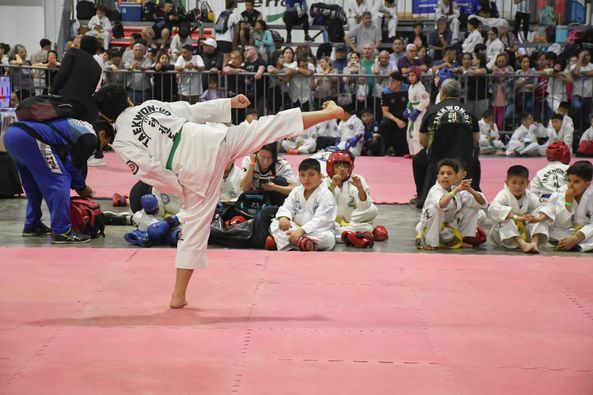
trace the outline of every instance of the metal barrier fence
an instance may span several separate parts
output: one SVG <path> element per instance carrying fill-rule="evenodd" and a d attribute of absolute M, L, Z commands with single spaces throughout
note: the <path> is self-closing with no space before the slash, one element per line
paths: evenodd
<path fill-rule="evenodd" d="M 150 99 L 165 101 L 183 100 L 191 103 L 236 95 L 242 93 L 249 97 L 258 115 L 273 114 L 284 109 L 300 107 L 306 110 L 319 109 L 325 100 L 349 99 L 357 112 L 367 108 L 371 110 L 378 121 L 382 119 L 382 94 L 389 89 L 389 77 L 385 75 L 351 74 L 315 74 L 311 76 L 264 73 L 258 80 L 255 73 L 243 72 L 237 74 L 190 71 L 186 72 L 164 72 L 148 71 L 106 70 L 103 76 L 104 83 L 116 83 L 126 87 L 132 100 L 137 104 Z M 479 118 L 487 110 L 492 111 L 500 131 L 513 131 L 520 123 L 520 113 L 527 112 L 532 113 L 535 120 L 547 125 L 550 118 L 561 102 L 569 102 L 576 130 L 581 132 L 589 128 L 592 110 L 591 87 L 593 79 L 584 77 L 576 77 L 566 81 L 567 72 L 548 77 L 536 75 L 532 69 L 526 75 L 512 74 L 473 74 L 473 69 L 467 69 L 465 73 L 456 75 L 462 86 L 461 98 Z M 19 100 L 29 96 L 47 93 L 58 70 L 26 66 L 0 66 L 0 75 L 8 74 L 11 78 L 12 88 Z M 423 82 L 433 104 L 438 94 L 433 75 L 424 75 Z M 245 110 L 234 110 L 233 123 L 239 123 L 244 119 Z"/>

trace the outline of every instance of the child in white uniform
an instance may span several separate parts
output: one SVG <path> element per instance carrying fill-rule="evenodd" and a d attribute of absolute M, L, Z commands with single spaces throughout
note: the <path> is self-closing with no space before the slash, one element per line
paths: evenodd
<path fill-rule="evenodd" d="M 549 202 L 544 205 L 541 211 L 554 220 L 550 230 L 550 241 L 556 245 L 556 250 L 565 251 L 577 250 L 587 252 L 593 250 L 593 189 L 591 182 L 593 175 L 593 164 L 588 161 L 577 161 L 567 170 L 568 180 L 566 187 L 553 194 Z"/>
<path fill-rule="evenodd" d="M 485 111 L 481 120 L 479 120 L 480 137 L 479 144 L 481 154 L 493 154 L 500 150 L 504 151 L 506 147 L 504 143 L 500 140 L 499 130 L 490 111 Z"/>
<path fill-rule="evenodd" d="M 540 253 L 539 248 L 544 247 L 548 239 L 548 229 L 551 222 L 548 216 L 537 211 L 541 205 L 538 196 L 526 189 L 529 182 L 529 170 L 523 166 L 517 165 L 508 169 L 504 189 L 498 193 L 488 209 L 488 214 L 494 223 L 491 229 L 490 238 L 495 244 L 510 249 L 518 248 L 522 251 L 528 253 Z"/>
<path fill-rule="evenodd" d="M 326 163 L 326 167 L 328 175 L 324 180 L 324 184 L 332 193 L 337 203 L 338 209 L 335 225 L 336 240 L 338 243 L 347 241 L 342 239 L 343 232 L 369 232 L 365 236 L 368 240 L 364 243 L 364 247 L 368 247 L 372 245 L 373 239 L 372 234 L 373 226 L 372 224 L 378 213 L 378 208 L 374 204 L 370 195 L 368 185 L 362 176 L 353 174 L 354 162 L 354 158 L 352 154 L 346 151 L 338 151 L 331 154 Z"/>
<path fill-rule="evenodd" d="M 550 120 L 550 125 L 548 128 L 548 132 L 549 138 L 548 145 L 557 141 L 561 141 L 565 143 L 572 153 L 572 149 L 574 128 L 571 128 L 567 122 L 565 122 L 565 117 L 561 114 L 553 114 Z"/>
<path fill-rule="evenodd" d="M 270 233 L 278 250 L 289 250 L 298 249 L 302 251 L 323 250 L 331 250 L 335 245 L 335 239 L 333 231 L 335 219 L 337 214 L 337 207 L 334 197 L 322 182 L 320 165 L 317 160 L 309 158 L 302 161 L 299 167 L 299 179 L 301 184 L 292 190 L 282 206 L 277 210 L 276 219 L 270 224 Z M 270 242 L 266 242 L 267 248 L 270 249 Z"/>
<path fill-rule="evenodd" d="M 454 159 L 444 159 L 439 162 L 437 167 L 438 171 L 436 184 L 431 188 L 425 201 L 420 220 L 416 228 L 417 235 L 416 242 L 417 247 L 424 249 L 449 248 L 471 247 L 471 245 L 463 242 L 463 238 L 476 236 L 479 214 L 479 210 L 487 207 L 487 202 L 483 194 L 471 188 L 471 180 L 463 180 L 456 186 L 461 165 Z"/>
<path fill-rule="evenodd" d="M 359 156 L 361 155 L 364 142 L 364 135 L 365 131 L 363 122 L 358 117 L 351 99 L 348 95 L 342 95 L 339 99 L 339 104 L 344 109 L 344 113 L 340 120 L 338 127 L 338 136 L 337 149 L 342 150 L 347 150 L 355 156 Z"/>
<path fill-rule="evenodd" d="M 418 66 L 409 67 L 408 74 L 408 79 L 410 83 L 410 86 L 408 90 L 408 105 L 406 111 L 402 114 L 409 120 L 406 134 L 410 155 L 414 155 L 422 150 L 419 139 L 419 132 L 422 121 L 430 102 L 430 96 L 427 92 L 421 80 L 422 75 L 422 71 Z"/>
<path fill-rule="evenodd" d="M 541 146 L 538 142 L 538 138 L 544 138 L 548 137 L 548 131 L 540 124 L 535 123 L 531 114 L 526 112 L 521 115 L 521 124 L 514 132 L 507 146 L 506 155 L 509 156 L 543 156 L 547 147 L 546 143 Z"/>
<path fill-rule="evenodd" d="M 183 226 L 183 235 L 179 240 L 176 259 L 177 274 L 175 287 L 170 304 L 171 308 L 182 308 L 186 303 L 186 289 L 194 269 L 207 266 L 207 245 L 210 229 L 210 223 L 218 201 L 225 167 L 228 162 L 258 149 L 265 144 L 298 134 L 317 123 L 341 116 L 343 111 L 333 102 L 326 102 L 323 110 L 303 113 L 298 108 L 280 112 L 276 115 L 264 117 L 247 125 L 227 126 L 223 123 L 231 123 L 231 108 L 246 108 L 250 103 L 246 96 L 238 95 L 231 99 L 220 99 L 192 105 L 186 102 L 167 103 L 149 100 L 138 106 L 133 106 L 124 87 L 116 85 L 105 85 L 95 95 L 99 111 L 108 121 L 116 123 L 118 132 L 112 147 L 127 164 L 134 175 L 163 192 L 179 196 L 183 205 L 179 216 Z M 222 123 L 205 123 L 217 121 Z"/>
<path fill-rule="evenodd" d="M 550 163 L 546 166 L 538 171 L 532 180 L 529 189 L 541 199 L 546 199 L 550 197 L 552 193 L 556 192 L 567 183 L 567 176 L 566 171 L 569 166 L 571 155 L 568 147 L 563 141 L 556 141 L 548 146 L 546 152 L 547 159 Z"/>

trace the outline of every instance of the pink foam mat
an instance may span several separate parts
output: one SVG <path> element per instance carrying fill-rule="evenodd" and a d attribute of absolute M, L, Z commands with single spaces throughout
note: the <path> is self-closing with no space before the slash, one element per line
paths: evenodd
<path fill-rule="evenodd" d="M 415 187 L 412 170 L 412 160 L 398 157 L 358 157 L 356 161 L 356 172 L 362 174 L 369 184 L 374 201 L 380 204 L 407 204 L 415 194 Z M 95 191 L 98 198 L 111 198 L 114 193 L 129 194 L 130 189 L 137 181 L 128 168 L 114 153 L 106 153 L 105 158 L 107 165 L 89 168 L 88 183 Z M 496 193 L 502 189 L 508 167 L 517 164 L 526 166 L 532 176 L 548 163 L 545 158 L 522 158 L 480 157 L 482 170 L 481 187 L 487 198 L 491 200 L 495 197 Z M 306 156 L 285 155 L 284 157 L 290 162 L 294 172 L 297 173 L 298 165 Z M 235 163 L 240 166 L 240 159 Z"/>
<path fill-rule="evenodd" d="M 364 260 L 355 253 L 308 253 L 305 260 L 303 253 L 221 250 L 209 251 L 210 267 L 195 273 L 188 296 L 189 304 L 184 310 L 170 310 L 166 306 L 174 278 L 174 249 L 106 249 L 0 248 L 0 394 L 110 393 L 289 394 L 502 394 L 593 394 L 593 265 L 589 258 L 376 253 Z"/>

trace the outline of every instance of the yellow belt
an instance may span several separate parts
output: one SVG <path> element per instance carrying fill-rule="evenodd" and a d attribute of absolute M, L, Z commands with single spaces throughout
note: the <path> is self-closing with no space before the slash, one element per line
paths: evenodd
<path fill-rule="evenodd" d="M 452 226 L 447 223 L 443 223 L 441 226 L 441 231 L 448 228 L 452 231 L 455 237 L 458 240 L 456 244 L 451 245 L 439 244 L 439 248 L 454 249 L 458 249 L 462 247 L 463 243 L 463 236 L 460 231 L 456 228 Z M 426 229 L 425 226 L 418 234 L 416 237 L 416 249 L 422 249 L 422 241 L 423 235 Z"/>

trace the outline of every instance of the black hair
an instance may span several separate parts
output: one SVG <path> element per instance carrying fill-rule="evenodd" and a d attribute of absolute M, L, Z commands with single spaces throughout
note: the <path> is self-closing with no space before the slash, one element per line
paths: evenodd
<path fill-rule="evenodd" d="M 267 23 L 262 19 L 258 19 L 256 22 L 256 24 L 259 23 L 262 25 L 264 31 L 269 29 L 268 28 Z"/>
<path fill-rule="evenodd" d="M 474 47 L 474 51 L 477 55 L 480 52 L 486 51 L 487 50 L 487 46 L 481 42 Z"/>
<path fill-rule="evenodd" d="M 137 40 L 142 39 L 142 35 L 140 34 L 141 33 L 135 32 L 130 35 L 130 36 L 134 42 L 135 43 L 137 43 Z"/>
<path fill-rule="evenodd" d="M 419 26 L 423 28 L 423 23 L 421 22 L 416 22 L 413 27 L 416 28 L 414 27 Z"/>
<path fill-rule="evenodd" d="M 452 46 L 448 46 L 447 48 L 446 46 L 443 52 L 444 53 L 446 53 L 452 51 L 456 53 L 457 53 L 457 49 L 456 48 Z"/>
<path fill-rule="evenodd" d="M 493 117 L 493 115 L 491 111 L 487 110 L 483 112 L 483 118 L 489 118 Z"/>
<path fill-rule="evenodd" d="M 129 106 L 128 95 L 125 87 L 117 84 L 107 84 L 94 94 L 94 99 L 99 111 L 105 116 L 115 121 L 120 114 Z"/>
<path fill-rule="evenodd" d="M 299 164 L 298 171 L 299 172 L 305 171 L 312 170 L 318 173 L 321 173 L 321 169 L 319 161 L 315 159 L 310 158 L 306 158 L 308 159 L 305 159 Z"/>
<path fill-rule="evenodd" d="M 492 28 L 491 26 L 490 32 L 491 30 L 494 34 L 498 36 L 499 33 L 498 28 L 493 26 Z"/>
<path fill-rule="evenodd" d="M 260 149 L 260 151 L 263 150 L 270 152 L 272 156 L 272 162 L 269 169 L 275 177 L 276 175 L 276 170 L 275 168 L 278 161 L 277 143 L 274 142 L 263 146 Z"/>
<path fill-rule="evenodd" d="M 337 101 L 338 105 L 347 113 L 352 115 L 356 112 L 355 108 L 355 104 L 353 103 L 352 96 L 349 94 L 343 93 L 338 96 Z"/>
<path fill-rule="evenodd" d="M 118 48 L 111 48 L 108 52 L 109 59 L 111 59 L 115 57 L 122 57 L 122 51 Z"/>
<path fill-rule="evenodd" d="M 93 36 L 83 36 L 80 42 L 80 49 L 89 53 L 92 55 L 95 55 L 99 47 L 99 44 L 97 38 Z"/>
<path fill-rule="evenodd" d="M 226 0 L 225 7 L 225 9 L 229 10 L 236 7 L 236 0 Z"/>
<path fill-rule="evenodd" d="M 460 165 L 458 161 L 454 159 L 448 158 L 444 158 L 438 162 L 437 169 L 437 171 L 440 171 L 441 167 L 446 166 L 452 167 L 451 168 L 455 171 L 453 172 L 458 173 L 460 170 Z"/>
<path fill-rule="evenodd" d="M 533 66 L 532 65 L 532 61 L 531 59 L 528 55 L 524 55 L 520 57 L 519 56 L 518 63 L 520 65 L 525 57 L 526 58 L 529 60 L 529 67 Z"/>
<path fill-rule="evenodd" d="M 570 110 L 570 104 L 568 102 L 564 101 L 559 104 L 559 108 L 563 108 L 567 110 Z"/>
<path fill-rule="evenodd" d="M 472 25 L 474 28 L 478 28 L 479 27 L 481 23 L 479 19 L 475 18 L 471 18 L 468 20 L 468 24 Z"/>
<path fill-rule="evenodd" d="M 547 60 L 551 60 L 555 62 L 558 58 L 557 54 L 551 51 L 549 51 L 545 53 L 544 56 Z"/>
<path fill-rule="evenodd" d="M 563 121 L 563 117 L 564 118 L 562 114 L 561 114 L 556 113 L 551 116 L 551 120 L 557 119 L 558 120 Z"/>
<path fill-rule="evenodd" d="M 48 56 L 50 53 L 54 53 L 56 55 L 56 59 L 59 60 L 59 56 L 57 51 L 53 50 L 49 50 L 48 52 Z"/>
<path fill-rule="evenodd" d="M 361 116 L 366 113 L 368 113 L 373 115 L 373 111 L 369 108 L 364 108 L 360 113 Z"/>
<path fill-rule="evenodd" d="M 43 48 L 49 45 L 51 46 L 51 41 L 48 39 L 44 38 L 40 40 L 40 44 L 39 42 L 41 48 Z"/>
<path fill-rule="evenodd" d="M 572 175 L 576 176 L 582 179 L 587 182 L 591 181 L 593 177 L 593 164 L 590 162 L 585 160 L 581 160 L 572 164 L 567 170 L 567 176 Z"/>
<path fill-rule="evenodd" d="M 108 121 L 104 120 L 101 119 L 94 122 L 92 125 L 98 137 L 98 135 L 100 131 L 104 131 L 104 132 L 110 143 L 112 143 L 115 137 L 115 131 L 112 125 Z"/>
<path fill-rule="evenodd" d="M 100 12 L 108 13 L 109 11 L 110 10 L 106 7 L 102 5 L 98 5 L 96 9 L 98 10 L 96 11 L 102 11 Z"/>
<path fill-rule="evenodd" d="M 520 119 L 522 123 L 530 117 L 533 115 L 529 112 L 525 112 L 527 111 L 520 113 Z"/>
<path fill-rule="evenodd" d="M 245 113 L 246 117 L 248 115 L 255 114 L 257 115 L 258 113 L 256 109 L 252 108 L 247 108 L 249 109 L 246 109 Z"/>
<path fill-rule="evenodd" d="M 189 51 L 193 54 L 193 46 L 190 44 L 186 45 L 185 44 L 182 48 Z"/>
<path fill-rule="evenodd" d="M 529 171 L 525 166 L 519 165 L 515 165 L 508 168 L 507 173 L 507 180 L 514 176 L 528 179 L 529 177 Z"/>

